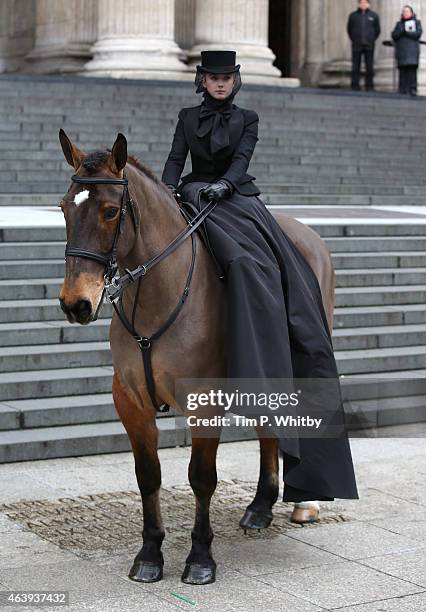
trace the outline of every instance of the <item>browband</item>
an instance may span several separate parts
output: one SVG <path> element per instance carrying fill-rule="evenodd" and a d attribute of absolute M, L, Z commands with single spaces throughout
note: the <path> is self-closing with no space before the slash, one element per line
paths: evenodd
<path fill-rule="evenodd" d="M 117 178 L 95 177 L 80 177 L 77 175 L 73 175 L 70 179 L 74 182 L 82 184 L 107 184 L 124 185 L 128 185 L 128 178 Z"/>

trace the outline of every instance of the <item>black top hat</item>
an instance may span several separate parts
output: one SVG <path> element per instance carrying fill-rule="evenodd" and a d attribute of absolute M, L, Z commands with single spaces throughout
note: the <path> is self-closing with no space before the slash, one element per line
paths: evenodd
<path fill-rule="evenodd" d="M 203 72 L 217 73 L 230 73 L 237 72 L 240 68 L 239 64 L 235 65 L 236 55 L 235 51 L 209 51 L 201 51 L 201 65 L 197 65 L 197 69 Z"/>

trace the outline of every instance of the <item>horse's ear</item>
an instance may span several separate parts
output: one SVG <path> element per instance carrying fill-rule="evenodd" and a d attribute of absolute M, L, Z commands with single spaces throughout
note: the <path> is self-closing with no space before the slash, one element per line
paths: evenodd
<path fill-rule="evenodd" d="M 59 138 L 62 149 L 65 157 L 68 162 L 76 171 L 80 165 L 82 161 L 86 156 L 86 154 L 80 150 L 77 146 L 73 144 L 62 128 L 59 131 Z"/>
<path fill-rule="evenodd" d="M 126 138 L 122 133 L 118 133 L 116 140 L 112 148 L 111 153 L 111 168 L 113 172 L 118 173 L 123 169 L 127 162 L 127 142 Z"/>

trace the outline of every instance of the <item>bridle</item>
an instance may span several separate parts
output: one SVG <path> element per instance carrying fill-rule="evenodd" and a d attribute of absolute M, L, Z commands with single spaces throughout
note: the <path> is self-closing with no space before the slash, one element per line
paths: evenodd
<path fill-rule="evenodd" d="M 166 403 L 159 407 L 156 400 L 155 391 L 155 382 L 153 376 L 151 358 L 152 343 L 162 335 L 176 319 L 188 295 L 195 265 L 196 249 L 196 242 L 194 238 L 194 232 L 216 206 L 218 202 L 211 201 L 190 220 L 181 206 L 178 207 L 188 224 L 163 250 L 132 270 L 125 269 L 125 274 L 120 275 L 117 257 L 118 241 L 123 232 L 127 214 L 129 210 L 136 233 L 138 226 L 133 202 L 128 189 L 128 180 L 123 172 L 123 178 L 95 177 L 82 177 L 74 175 L 70 178 L 73 182 L 85 185 L 107 184 L 112 185 L 122 185 L 123 189 L 118 220 L 111 249 L 107 255 L 73 246 L 67 243 L 65 250 L 65 257 L 79 257 L 92 260 L 104 266 L 104 289 L 95 314 L 95 318 L 104 299 L 105 295 L 112 305 L 119 319 L 127 331 L 134 337 L 138 344 L 142 355 L 146 381 L 150 397 L 154 408 L 160 412 L 167 412 L 169 407 Z M 159 329 L 148 337 L 138 333 L 134 326 L 137 305 L 142 278 L 157 264 L 169 255 L 190 235 L 192 242 L 192 257 L 184 289 L 178 302 L 166 321 L 161 325 Z M 122 297 L 125 288 L 137 280 L 138 284 L 132 310 L 131 321 L 123 311 Z M 198 189 L 197 197 L 197 210 L 200 206 L 202 189 Z"/>

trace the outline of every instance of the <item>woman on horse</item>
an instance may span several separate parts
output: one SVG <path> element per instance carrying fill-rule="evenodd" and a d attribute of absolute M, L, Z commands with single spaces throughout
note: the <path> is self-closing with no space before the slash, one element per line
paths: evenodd
<path fill-rule="evenodd" d="M 236 55 L 235 51 L 203 51 L 195 76 L 196 92 L 204 95 L 200 105 L 180 109 L 172 145 L 161 178 L 174 193 L 179 192 L 186 201 L 197 204 L 200 191 L 205 199 L 219 202 L 205 221 L 209 241 L 225 278 L 228 300 L 228 378 L 263 379 L 333 379 L 338 382 L 338 375 L 319 283 L 309 264 L 285 233 L 259 197 L 260 192 L 247 170 L 258 138 L 258 116 L 256 112 L 238 107 L 233 101 L 241 86 L 240 65 L 235 65 Z M 279 447 L 283 455 L 284 479 L 283 501 L 296 502 L 303 508 L 309 501 L 358 498 L 349 442 L 344 427 L 341 435 L 333 437 L 291 437 L 282 431 L 279 437 Z M 191 155 L 192 171 L 180 179 L 189 150 Z M 338 413 L 343 417 L 343 406 L 339 395 Z"/>

